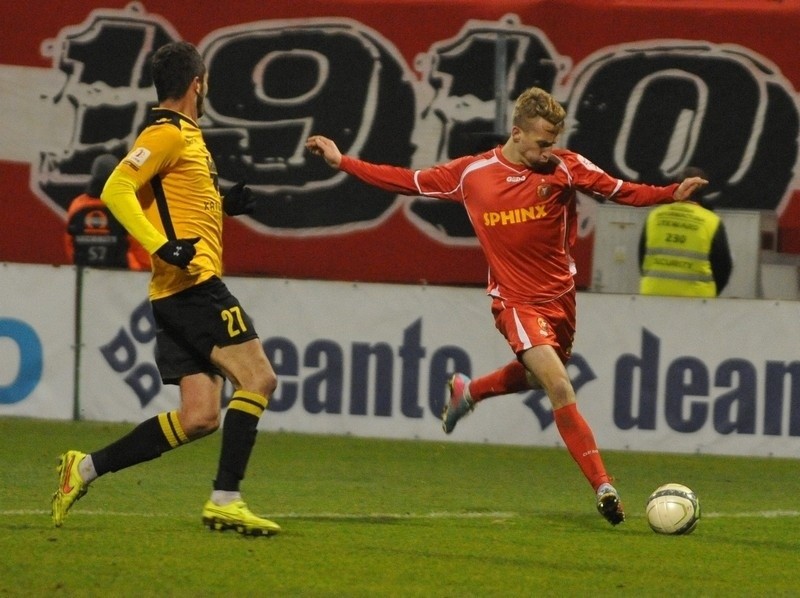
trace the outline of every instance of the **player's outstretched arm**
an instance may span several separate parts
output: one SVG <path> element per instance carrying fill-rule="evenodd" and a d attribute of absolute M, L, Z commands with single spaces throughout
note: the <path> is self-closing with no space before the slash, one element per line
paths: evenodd
<path fill-rule="evenodd" d="M 338 169 L 341 163 L 342 155 L 336 144 L 330 139 L 319 135 L 315 135 L 308 138 L 306 142 L 306 148 L 313 154 L 323 157 L 328 164 L 332 167 Z"/>
<path fill-rule="evenodd" d="M 328 165 L 340 171 L 345 172 L 357 178 L 366 184 L 383 190 L 406 195 L 419 195 L 420 191 L 416 179 L 415 171 L 402 167 L 367 162 L 351 156 L 346 156 L 341 153 L 337 146 L 331 139 L 319 135 L 309 136 L 306 142 L 306 149 L 311 153 L 323 157 Z M 445 177 L 447 181 L 447 189 L 451 190 L 456 186 L 458 181 L 454 183 Z M 431 187 L 429 195 L 434 197 L 439 188 Z"/>
<path fill-rule="evenodd" d="M 708 180 L 698 177 L 688 177 L 682 181 L 673 194 L 673 198 L 677 201 L 682 201 L 689 200 L 696 192 L 704 187 L 708 184 Z"/>

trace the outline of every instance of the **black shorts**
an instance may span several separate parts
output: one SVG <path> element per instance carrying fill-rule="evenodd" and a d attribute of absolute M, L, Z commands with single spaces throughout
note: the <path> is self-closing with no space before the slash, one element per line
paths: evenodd
<path fill-rule="evenodd" d="M 156 363 L 164 384 L 178 384 L 181 378 L 187 375 L 199 373 L 222 374 L 209 360 L 213 347 L 238 344 L 258 337 L 251 319 L 225 285 L 219 278 L 215 277 L 208 280 L 171 296 L 151 301 L 156 327 Z"/>

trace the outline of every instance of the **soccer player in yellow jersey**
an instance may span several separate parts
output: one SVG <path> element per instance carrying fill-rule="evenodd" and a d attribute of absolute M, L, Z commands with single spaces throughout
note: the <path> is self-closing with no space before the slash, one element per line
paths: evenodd
<path fill-rule="evenodd" d="M 244 535 L 270 535 L 280 531 L 278 524 L 253 514 L 241 498 L 240 487 L 257 434 L 257 424 L 278 381 L 259 340 L 250 317 L 220 279 L 222 272 L 222 214 L 235 215 L 253 211 L 251 190 L 239 183 L 222 199 L 218 190 L 216 169 L 197 124 L 207 90 L 207 69 L 194 45 L 178 41 L 159 48 L 152 57 L 152 75 L 159 103 L 130 151 L 113 172 L 102 193 L 102 199 L 125 227 L 151 255 L 152 271 L 149 294 L 157 329 L 156 360 L 163 382 L 180 386 L 181 403 L 177 410 L 162 413 L 137 425 L 130 433 L 103 448 L 87 454 L 71 449 L 59 457 L 59 485 L 51 500 L 54 526 L 60 527 L 69 510 L 97 477 L 156 458 L 166 452 L 216 431 L 220 424 L 220 408 L 224 377 L 230 380 L 235 389 L 224 419 L 221 453 L 211 495 L 201 512 L 204 524 L 215 530 L 233 529 Z"/>

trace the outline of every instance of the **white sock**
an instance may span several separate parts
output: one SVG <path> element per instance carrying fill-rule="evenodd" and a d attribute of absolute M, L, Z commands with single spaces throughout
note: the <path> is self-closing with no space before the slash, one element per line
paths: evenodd
<path fill-rule="evenodd" d="M 607 491 L 611 491 L 615 492 L 615 490 L 613 486 L 609 483 L 604 483 L 597 489 L 596 493 L 599 495 L 602 494 Z"/>
<path fill-rule="evenodd" d="M 78 465 L 78 471 L 82 479 L 88 484 L 98 477 L 91 455 L 87 454 Z"/>
<path fill-rule="evenodd" d="M 233 502 L 241 499 L 241 493 L 238 491 L 232 491 L 214 490 L 211 495 L 211 501 L 218 506 L 224 506 Z"/>

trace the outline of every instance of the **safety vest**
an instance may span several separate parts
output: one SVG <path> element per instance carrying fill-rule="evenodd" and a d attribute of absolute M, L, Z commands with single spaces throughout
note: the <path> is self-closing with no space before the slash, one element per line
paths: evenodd
<path fill-rule="evenodd" d="M 712 242 L 720 223 L 719 216 L 693 202 L 678 202 L 656 207 L 646 218 L 646 243 L 640 285 L 640 294 L 701 297 L 715 297 L 717 293 L 709 258 Z"/>

